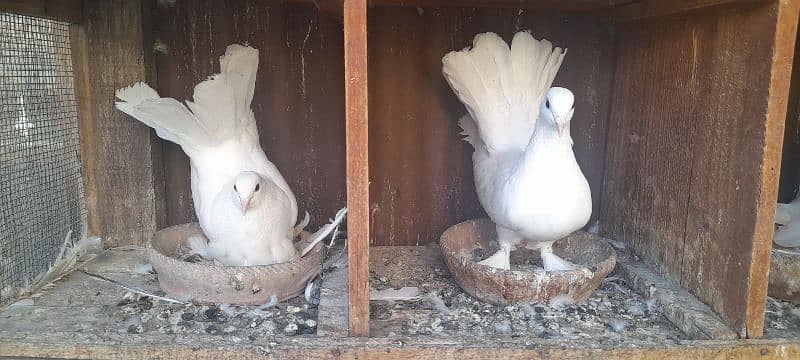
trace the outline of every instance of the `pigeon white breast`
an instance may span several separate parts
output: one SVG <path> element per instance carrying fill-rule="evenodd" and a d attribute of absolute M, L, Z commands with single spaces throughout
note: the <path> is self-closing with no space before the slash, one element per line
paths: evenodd
<path fill-rule="evenodd" d="M 566 54 L 546 40 L 537 41 L 529 32 L 519 32 L 514 36 L 511 47 L 495 33 L 483 33 L 475 37 L 472 48 L 449 53 L 443 59 L 443 74 L 469 113 L 459 121 L 465 140 L 474 146 L 473 167 L 478 198 L 491 219 L 495 222 L 500 249 L 481 264 L 509 270 L 511 248 L 521 245 L 540 249 L 545 270 L 567 270 L 577 267 L 552 253 L 552 243 L 585 226 L 591 216 L 591 189 L 576 161 L 569 132 L 569 124 L 574 112 L 574 96 L 568 89 L 550 86 Z"/>
<path fill-rule="evenodd" d="M 288 260 L 297 255 L 292 240 L 299 229 L 293 227 L 297 219 L 297 203 L 294 195 L 278 169 L 267 158 L 260 145 L 254 116 L 250 106 L 253 97 L 259 54 L 257 50 L 246 46 L 230 45 L 220 60 L 221 72 L 198 84 L 194 90 L 193 101 L 187 101 L 188 108 L 173 98 L 160 98 L 154 90 L 142 82 L 117 91 L 117 108 L 154 129 L 160 137 L 178 144 L 190 158 L 192 195 L 200 226 L 208 238 L 207 255 L 226 265 L 267 265 Z"/>

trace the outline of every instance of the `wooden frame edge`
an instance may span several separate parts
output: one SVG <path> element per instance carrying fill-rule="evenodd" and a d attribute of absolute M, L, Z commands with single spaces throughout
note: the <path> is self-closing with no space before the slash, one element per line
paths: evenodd
<path fill-rule="evenodd" d="M 345 0 L 344 5 L 345 86 L 346 118 L 346 142 L 348 225 L 348 278 L 349 300 L 348 310 L 349 332 L 350 336 L 369 336 L 369 238 L 369 168 L 368 145 L 368 88 L 367 65 L 367 0 Z"/>
<path fill-rule="evenodd" d="M 612 20 L 617 23 L 624 23 L 666 16 L 674 15 L 697 10 L 735 4 L 760 3 L 767 3 L 776 0 L 677 0 L 673 1 L 655 0 L 644 0 L 620 6 L 612 11 Z"/>
<path fill-rule="evenodd" d="M 745 337 L 756 338 L 763 336 L 766 300 L 768 287 L 775 213 L 785 124 L 795 44 L 800 13 L 800 0 L 781 0 L 774 4 L 776 14 L 774 46 L 771 62 L 770 78 L 765 119 L 764 144 L 760 177 L 761 181 L 761 190 L 756 210 L 752 254 L 749 271 L 749 287 L 746 312 Z"/>

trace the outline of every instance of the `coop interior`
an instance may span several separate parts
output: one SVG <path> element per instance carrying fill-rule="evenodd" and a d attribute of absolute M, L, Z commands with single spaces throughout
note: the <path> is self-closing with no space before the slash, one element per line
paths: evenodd
<path fill-rule="evenodd" d="M 253 0 L 209 1 L 44 0 L 35 2 L 0 1 L 0 85 L 3 107 L 0 128 L 0 216 L 0 356 L 86 358 L 153 356 L 193 357 L 198 351 L 248 358 L 269 355 L 290 357 L 400 354 L 431 357 L 458 348 L 480 357 L 489 354 L 590 357 L 635 354 L 639 356 L 800 356 L 799 253 L 772 245 L 776 201 L 787 203 L 796 197 L 800 83 L 795 44 L 800 3 L 793 1 L 655 1 L 651 0 L 519 1 L 285 1 L 265 3 Z M 473 179 L 472 147 L 459 135 L 458 119 L 467 112 L 442 75 L 442 56 L 471 46 L 476 33 L 494 32 L 507 41 L 524 29 L 568 51 L 553 84 L 573 90 L 576 108 L 570 128 L 575 156 L 592 192 L 592 218 L 582 231 L 613 248 L 616 265 L 587 298 L 558 297 L 547 302 L 491 305 L 465 292 L 455 280 L 439 245 L 443 234 L 454 226 L 488 216 L 479 203 Z M 160 230 L 196 221 L 189 159 L 182 149 L 115 108 L 115 90 L 144 80 L 164 97 L 190 101 L 197 84 L 220 70 L 219 60 L 230 44 L 246 44 L 260 51 L 252 107 L 263 151 L 281 172 L 297 198 L 299 213 L 309 212 L 312 233 L 347 205 L 347 222 L 326 249 L 321 269 L 298 297 L 256 305 L 194 303 L 165 294 L 151 262 L 151 237 Z M 511 254 L 512 267 L 539 267 L 537 252 L 524 249 Z"/>

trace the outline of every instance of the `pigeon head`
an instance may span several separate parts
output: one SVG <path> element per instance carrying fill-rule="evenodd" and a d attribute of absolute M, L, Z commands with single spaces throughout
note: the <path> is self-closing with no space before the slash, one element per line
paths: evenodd
<path fill-rule="evenodd" d="M 263 182 L 262 178 L 258 173 L 250 171 L 243 171 L 237 175 L 234 181 L 233 189 L 235 194 L 235 199 L 243 214 L 249 209 L 257 203 L 258 194 L 263 186 Z"/>
<path fill-rule="evenodd" d="M 558 132 L 559 136 L 563 136 L 564 132 L 574 113 L 574 96 L 570 90 L 560 87 L 551 87 L 546 94 L 545 101 L 541 104 L 539 121 L 543 120 L 549 124 L 552 124 Z"/>

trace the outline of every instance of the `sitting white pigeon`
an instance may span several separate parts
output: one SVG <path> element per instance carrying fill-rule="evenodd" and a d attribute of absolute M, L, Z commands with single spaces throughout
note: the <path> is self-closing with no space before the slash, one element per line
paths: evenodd
<path fill-rule="evenodd" d="M 775 222 L 779 226 L 775 231 L 773 239 L 774 243 L 780 246 L 790 248 L 800 247 L 800 191 L 797 196 L 790 204 L 777 203 Z"/>
<path fill-rule="evenodd" d="M 569 123 L 573 115 L 574 98 L 569 89 L 550 87 L 566 53 L 546 40 L 537 41 L 529 32 L 519 32 L 514 36 L 511 47 L 495 33 L 478 34 L 474 39 L 472 48 L 447 54 L 443 59 L 443 75 L 469 112 L 459 123 L 468 142 L 475 148 L 473 155 L 474 175 L 479 201 L 496 225 L 500 249 L 481 264 L 509 270 L 512 246 L 521 245 L 540 249 L 545 271 L 575 269 L 575 265 L 553 254 L 551 244 L 584 226 L 590 218 L 592 206 L 590 188 L 574 157 L 569 129 Z"/>
<path fill-rule="evenodd" d="M 297 219 L 297 205 L 295 197 L 279 171 L 267 158 L 260 146 L 254 115 L 250 108 L 255 86 L 259 55 L 257 49 L 231 44 L 220 59 L 221 73 L 197 85 L 194 90 L 194 102 L 187 101 L 188 108 L 175 99 L 159 97 L 155 90 L 141 82 L 119 90 L 115 94 L 121 101 L 116 103 L 117 108 L 154 129 L 160 137 L 178 144 L 190 158 L 192 195 L 200 225 L 208 240 L 206 255 L 225 265 L 237 266 L 266 265 L 286 261 L 298 255 L 291 241 L 307 222 L 308 218 L 296 230 L 293 226 Z"/>

